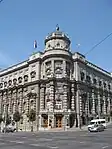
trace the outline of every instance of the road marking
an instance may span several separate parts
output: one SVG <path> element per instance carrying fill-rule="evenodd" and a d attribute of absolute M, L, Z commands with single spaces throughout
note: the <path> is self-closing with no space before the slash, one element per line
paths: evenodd
<path fill-rule="evenodd" d="M 17 141 L 10 140 L 6 140 L 13 143 L 16 143 Z"/>
<path fill-rule="evenodd" d="M 17 141 L 9 140 L 9 142 L 13 143 L 17 143 L 22 144 L 25 142 L 21 141 Z"/>
<path fill-rule="evenodd" d="M 101 147 L 104 149 L 110 147 L 108 146 L 103 146 L 105 147 Z"/>
<path fill-rule="evenodd" d="M 79 142 L 82 143 L 86 143 L 84 142 Z"/>
<path fill-rule="evenodd" d="M 35 146 L 40 146 L 42 145 L 36 144 L 30 144 L 28 145 Z"/>
<path fill-rule="evenodd" d="M 5 143 L 0 143 L 0 145 L 3 145 L 7 143 Z"/>
<path fill-rule="evenodd" d="M 52 139 L 42 138 L 40 138 L 36 140 L 40 141 L 52 141 Z"/>
<path fill-rule="evenodd" d="M 56 149 L 60 147 L 54 146 L 47 146 L 52 149 Z"/>
<path fill-rule="evenodd" d="M 23 144 L 25 142 L 21 141 L 16 141 L 16 143 Z"/>
<path fill-rule="evenodd" d="M 28 138 L 26 137 L 22 136 L 24 137 L 21 138 Z"/>

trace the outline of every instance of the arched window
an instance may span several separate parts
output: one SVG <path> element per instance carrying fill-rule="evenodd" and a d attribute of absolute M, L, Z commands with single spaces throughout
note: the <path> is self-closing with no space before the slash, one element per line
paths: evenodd
<path fill-rule="evenodd" d="M 81 81 L 84 81 L 84 76 L 85 76 L 84 72 L 79 73 L 81 74 Z"/>
<path fill-rule="evenodd" d="M 97 83 L 97 81 L 94 77 L 93 82 L 93 84 L 96 85 Z"/>
<path fill-rule="evenodd" d="M 90 75 L 89 77 L 87 74 L 86 79 L 87 83 L 90 83 L 91 81 Z"/>

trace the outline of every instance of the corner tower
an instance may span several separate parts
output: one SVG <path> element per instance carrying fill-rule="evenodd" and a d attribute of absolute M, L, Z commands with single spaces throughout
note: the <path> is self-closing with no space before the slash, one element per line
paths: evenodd
<path fill-rule="evenodd" d="M 56 26 L 56 31 L 51 33 L 46 37 L 45 42 L 45 51 L 57 49 L 58 51 L 58 49 L 62 50 L 66 50 L 69 51 L 70 49 L 70 43 L 71 43 L 69 38 L 64 32 L 60 31 L 59 25 L 57 28 Z"/>

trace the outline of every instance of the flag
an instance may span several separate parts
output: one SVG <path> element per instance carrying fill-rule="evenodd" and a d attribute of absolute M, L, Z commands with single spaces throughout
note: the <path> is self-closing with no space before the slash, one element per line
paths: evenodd
<path fill-rule="evenodd" d="M 34 48 L 37 48 L 37 41 L 35 39 L 34 44 Z"/>

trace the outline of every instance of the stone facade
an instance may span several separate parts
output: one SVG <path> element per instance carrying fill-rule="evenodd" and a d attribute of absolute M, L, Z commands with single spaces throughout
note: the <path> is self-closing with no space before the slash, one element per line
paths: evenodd
<path fill-rule="evenodd" d="M 10 117 L 11 121 L 13 121 L 13 114 L 17 111 L 19 111 L 21 118 L 19 122 L 19 130 L 30 131 L 31 123 L 27 115 L 33 108 L 36 114 L 36 119 L 33 123 L 34 129 L 35 131 L 44 129 L 60 128 L 64 129 L 74 127 L 79 127 L 82 125 L 86 125 L 90 119 L 98 117 L 100 118 L 104 117 L 109 119 L 111 111 L 112 103 L 112 78 L 111 73 L 107 72 L 101 68 L 91 63 L 86 60 L 85 56 L 77 52 L 71 54 L 70 45 L 70 41 L 69 37 L 62 32 L 57 27 L 56 31 L 48 35 L 45 40 L 45 50 L 42 52 L 38 52 L 31 55 L 28 60 L 8 68 L 4 70 L 0 71 L 0 113 L 3 118 Z"/>

